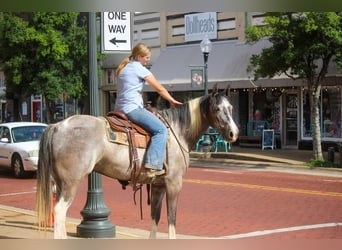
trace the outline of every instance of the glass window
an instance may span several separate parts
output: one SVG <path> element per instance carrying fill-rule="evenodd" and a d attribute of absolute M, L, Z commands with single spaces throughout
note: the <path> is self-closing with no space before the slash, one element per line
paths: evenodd
<path fill-rule="evenodd" d="M 322 138 L 326 140 L 332 140 L 341 138 L 341 89 L 337 88 L 327 88 L 322 90 L 321 95 L 320 109 L 321 133 Z M 303 133 L 303 137 L 312 137 L 312 120 L 309 99 L 309 94 L 308 90 L 303 90 L 303 116 L 302 121 Z"/>
<path fill-rule="evenodd" d="M 326 89 L 322 91 L 322 106 L 321 104 L 322 113 L 321 117 L 323 122 L 322 131 L 322 137 L 331 138 L 341 138 L 341 91 L 338 89 Z"/>
<path fill-rule="evenodd" d="M 303 131 L 302 129 L 303 137 L 311 137 L 312 135 L 312 126 L 311 113 L 311 109 L 309 95 L 309 91 L 304 89 L 303 94 L 302 102 L 303 106 L 303 110 L 302 114 L 303 116 L 302 121 L 302 125 Z"/>
<path fill-rule="evenodd" d="M 113 69 L 108 69 L 107 72 L 107 84 L 114 84 L 115 72 L 115 70 Z"/>
<path fill-rule="evenodd" d="M 6 141 L 4 142 L 11 142 L 10 132 L 8 128 L 7 127 L 3 127 L 1 133 L 1 140 L 6 139 L 8 140 Z"/>
<path fill-rule="evenodd" d="M 13 141 L 16 143 L 30 141 L 38 141 L 40 138 L 43 132 L 46 128 L 45 126 L 25 126 L 21 127 L 17 127 L 12 129 L 12 131 Z"/>

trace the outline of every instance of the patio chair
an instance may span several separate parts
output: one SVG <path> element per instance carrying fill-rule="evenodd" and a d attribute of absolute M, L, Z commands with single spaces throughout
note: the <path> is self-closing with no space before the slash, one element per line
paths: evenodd
<path fill-rule="evenodd" d="M 230 149 L 231 151 L 231 143 L 226 141 L 226 140 L 223 139 L 221 135 L 219 135 L 215 143 L 215 152 L 219 152 L 217 151 L 222 148 L 221 147 L 223 144 L 225 148 L 225 151 L 227 154 Z"/>
<path fill-rule="evenodd" d="M 200 147 L 201 143 L 204 141 L 205 137 L 203 134 L 200 139 L 197 141 L 196 146 L 196 152 L 198 152 Z"/>

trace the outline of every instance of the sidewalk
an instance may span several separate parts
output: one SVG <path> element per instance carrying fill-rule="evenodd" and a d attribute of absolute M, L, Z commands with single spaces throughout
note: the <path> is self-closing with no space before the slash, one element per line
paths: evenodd
<path fill-rule="evenodd" d="M 198 152 L 191 152 L 191 158 L 204 159 L 217 159 L 215 158 L 243 161 L 249 161 L 253 162 L 255 161 L 259 162 L 259 161 L 271 163 L 280 163 L 294 165 L 302 166 L 313 158 L 313 154 L 312 150 L 284 149 L 266 149 L 262 150 L 261 148 L 249 148 L 245 147 L 233 146 L 231 150 L 227 153 L 223 152 L 214 153 L 212 152 L 208 153 Z M 339 165 L 340 161 L 340 153 L 335 151 L 334 156 L 334 163 Z M 323 152 L 324 159 L 328 159 L 328 152 Z"/>
<path fill-rule="evenodd" d="M 0 240 L 3 239 L 53 239 L 53 228 L 50 228 L 46 234 L 38 231 L 36 219 L 36 214 L 34 211 L 17 208 L 8 206 L 0 205 Z M 130 228 L 125 227 L 115 226 L 115 233 L 116 231 L 115 239 L 148 239 L 149 235 L 149 231 L 145 230 Z M 81 220 L 71 218 L 67 218 L 66 226 L 68 239 L 83 239 L 76 236 L 77 227 L 81 222 Z M 177 234 L 177 239 L 205 239 L 205 237 L 192 236 L 186 235 Z M 168 233 L 163 233 L 157 232 L 157 239 L 168 239 Z"/>
<path fill-rule="evenodd" d="M 285 149 L 277 149 L 273 150 L 269 149 L 249 148 L 236 147 L 234 146 L 230 152 L 226 153 L 221 152 L 215 153 L 191 152 L 191 162 L 204 167 L 213 166 L 219 166 L 224 167 L 222 163 L 229 163 L 230 165 L 239 164 L 245 166 L 252 166 L 262 163 L 267 169 L 278 168 L 286 169 L 288 171 L 303 171 L 297 173 L 302 173 L 313 172 L 319 175 L 332 174 L 338 177 L 342 177 L 342 168 L 317 168 L 311 169 L 303 165 L 312 158 L 312 151 L 305 150 Z M 37 231 L 35 211 L 33 211 L 0 205 L 0 239 L 53 239 L 53 232 L 52 228 L 44 237 L 44 233 Z M 116 226 L 116 239 L 147 239 L 149 235 L 148 231 L 138 229 L 121 227 Z M 67 223 L 68 239 L 79 239 L 76 234 L 76 229 L 81 221 L 79 220 L 68 218 Z M 205 237 L 199 237 L 187 235 L 181 235 L 177 234 L 178 239 L 202 239 Z M 158 232 L 157 239 L 167 239 L 167 234 Z M 339 164 L 339 152 L 335 152 L 335 163 Z M 327 159 L 327 152 L 324 152 L 325 159 Z"/>

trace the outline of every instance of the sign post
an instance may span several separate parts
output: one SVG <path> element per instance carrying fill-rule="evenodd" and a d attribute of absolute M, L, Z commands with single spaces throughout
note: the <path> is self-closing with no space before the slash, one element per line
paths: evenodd
<path fill-rule="evenodd" d="M 102 33 L 101 40 L 101 47 L 102 53 L 126 52 L 130 52 L 132 48 L 132 42 L 131 21 L 131 17 L 130 12 L 101 12 L 101 35 Z"/>

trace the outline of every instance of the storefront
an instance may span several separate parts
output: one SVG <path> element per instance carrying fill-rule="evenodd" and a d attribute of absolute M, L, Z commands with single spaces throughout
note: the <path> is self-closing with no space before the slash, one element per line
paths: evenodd
<path fill-rule="evenodd" d="M 342 142 L 342 119 L 341 121 L 342 113 L 341 109 L 342 95 L 342 78 L 338 84 L 334 86 L 329 86 L 323 87 L 321 91 L 321 95 L 319 107 L 320 113 L 320 122 L 322 141 L 327 145 L 323 148 L 326 148 L 335 142 Z M 301 131 L 301 140 L 299 147 L 306 148 L 307 144 L 311 142 L 312 130 L 312 124 L 311 109 L 309 101 L 309 91 L 304 88 L 301 92 L 302 97 L 301 110 L 302 110 L 301 123 L 300 124 L 303 129 Z"/>
<path fill-rule="evenodd" d="M 248 126 L 252 120 L 263 120 L 270 129 L 274 129 L 275 137 L 277 141 L 277 147 L 312 148 L 312 131 L 311 114 L 306 83 L 300 80 L 295 81 L 286 77 L 281 77 L 270 79 L 264 79 L 253 82 L 246 71 L 250 56 L 259 53 L 263 47 L 269 45 L 265 40 L 252 45 L 236 42 L 222 41 L 213 43 L 213 49 L 209 56 L 208 67 L 208 84 L 209 92 L 216 83 L 221 90 L 230 85 L 231 91 L 230 100 L 234 108 L 234 117 L 240 129 L 240 136 L 248 136 Z M 201 67 L 202 56 L 198 45 L 171 46 L 163 50 L 151 69 L 157 78 L 177 99 L 184 101 L 204 94 L 204 89 L 191 85 L 191 69 Z M 342 78 L 329 73 L 322 86 L 320 109 L 321 115 L 322 141 L 324 145 L 327 142 L 341 141 L 341 92 Z M 147 85 L 144 90 L 148 92 L 145 97 L 161 108 L 168 107 Z M 255 117 L 257 112 L 259 116 Z"/>
<path fill-rule="evenodd" d="M 312 148 L 312 121 L 306 81 L 299 80 L 295 81 L 284 76 L 276 77 L 272 79 L 261 79 L 254 82 L 246 71 L 251 55 L 260 53 L 262 49 L 270 44 L 266 40 L 253 44 L 249 44 L 233 41 L 224 41 L 214 42 L 208 60 L 208 84 L 209 94 L 215 83 L 222 90 L 230 86 L 230 101 L 234 107 L 233 116 L 240 130 L 240 137 L 254 135 L 260 135 L 260 131 L 266 128 L 273 129 L 277 148 L 284 147 L 307 149 Z M 203 68 L 203 57 L 198 44 L 174 46 L 164 48 L 150 69 L 156 77 L 177 100 L 186 101 L 204 95 L 204 89 L 203 84 L 192 84 L 192 73 Z M 331 143 L 342 140 L 341 131 L 341 103 L 342 77 L 336 74 L 336 70 L 331 70 L 322 84 L 320 109 L 321 113 L 322 144 L 324 149 Z M 114 109 L 116 93 L 115 88 L 115 78 L 113 69 L 108 69 L 104 75 L 103 80 L 106 84 L 101 87 L 104 102 L 105 112 Z M 160 109 L 169 107 L 167 102 L 162 99 L 150 86 L 146 85 L 144 89 L 144 101 L 150 101 Z M 254 120 L 263 120 L 262 124 L 251 125 Z M 121 56 L 115 60 L 119 62 L 125 55 Z M 107 62 L 108 66 L 116 63 Z"/>

